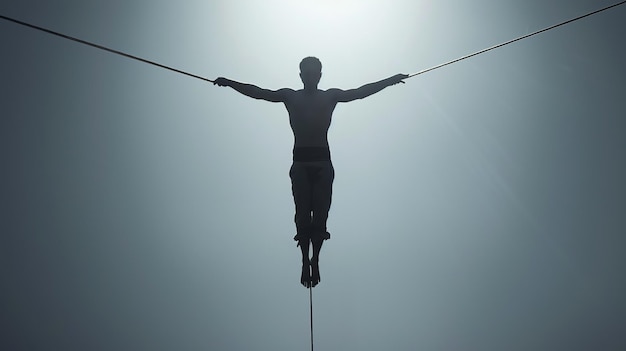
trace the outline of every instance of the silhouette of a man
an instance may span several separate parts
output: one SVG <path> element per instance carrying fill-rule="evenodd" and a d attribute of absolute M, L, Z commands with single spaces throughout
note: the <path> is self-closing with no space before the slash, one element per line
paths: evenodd
<path fill-rule="evenodd" d="M 220 77 L 213 82 L 220 86 L 229 86 L 240 93 L 253 98 L 274 102 L 283 102 L 288 112 L 290 123 L 294 136 L 293 163 L 289 173 L 292 183 L 292 192 L 295 204 L 295 221 L 297 232 L 295 238 L 302 250 L 302 266 L 301 283 L 307 288 L 316 286 L 320 282 L 319 265 L 319 255 L 323 241 L 330 238 L 326 225 L 331 202 L 334 169 L 331 160 L 327 133 L 330 126 L 333 111 L 339 102 L 347 102 L 364 98 L 380 91 L 386 87 L 402 82 L 408 75 L 400 74 L 350 90 L 334 89 L 322 90 L 318 89 L 322 66 L 320 61 L 314 57 L 305 57 L 300 64 L 300 76 L 305 88 L 298 90 L 284 88 L 274 91 Z M 313 246 L 313 256 L 309 258 L 309 243 Z"/>

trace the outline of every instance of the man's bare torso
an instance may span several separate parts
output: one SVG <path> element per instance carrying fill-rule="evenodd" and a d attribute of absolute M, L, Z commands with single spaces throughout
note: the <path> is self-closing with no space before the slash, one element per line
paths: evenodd
<path fill-rule="evenodd" d="M 302 89 L 295 91 L 291 90 L 288 94 L 284 102 L 289 114 L 290 124 L 294 134 L 295 147 L 328 147 L 327 133 L 331 123 L 332 115 L 338 101 L 330 91 L 317 90 L 309 92 Z"/>

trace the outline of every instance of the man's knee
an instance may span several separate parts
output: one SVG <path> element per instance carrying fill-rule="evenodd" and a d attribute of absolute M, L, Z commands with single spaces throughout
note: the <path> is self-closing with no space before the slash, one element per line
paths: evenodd
<path fill-rule="evenodd" d="M 307 223 L 297 222 L 296 225 L 297 232 L 295 236 L 294 235 L 294 240 L 299 242 L 303 241 L 307 241 L 311 240 L 312 228 L 310 224 L 310 219 Z"/>
<path fill-rule="evenodd" d="M 305 231 L 298 231 L 294 237 L 294 241 L 297 241 L 299 246 L 303 241 L 308 241 L 310 240 L 313 244 L 317 244 L 330 239 L 330 232 L 323 230 L 324 231 L 316 230 L 309 230 Z"/>
<path fill-rule="evenodd" d="M 330 238 L 330 233 L 324 230 L 325 231 L 313 231 L 311 234 L 310 239 L 312 243 L 316 244 L 320 244 L 325 240 L 329 240 Z"/>

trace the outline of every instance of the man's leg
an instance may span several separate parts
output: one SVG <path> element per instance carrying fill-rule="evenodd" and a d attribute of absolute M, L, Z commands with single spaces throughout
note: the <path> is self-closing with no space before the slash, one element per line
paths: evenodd
<path fill-rule="evenodd" d="M 309 247 L 311 232 L 311 215 L 312 209 L 311 186 L 307 167 L 302 164 L 294 162 L 289 172 L 292 183 L 292 193 L 294 198 L 295 212 L 294 220 L 296 225 L 297 233 L 293 240 L 298 241 L 302 254 L 302 264 L 301 283 L 308 288 L 311 283 L 310 270 Z"/>
<path fill-rule="evenodd" d="M 311 241 L 313 246 L 313 254 L 311 260 L 311 280 L 312 286 L 316 286 L 320 282 L 319 265 L 319 256 L 323 241 L 329 239 L 330 235 L 327 231 L 327 220 L 332 198 L 332 185 L 334 178 L 334 169 L 330 161 L 325 165 L 320 167 L 315 176 L 315 180 L 313 184 L 313 191 L 312 200 L 313 204 L 312 227 Z"/>
<path fill-rule="evenodd" d="M 309 257 L 310 240 L 308 239 L 303 239 L 298 241 L 298 245 L 300 246 L 302 254 L 302 265 L 301 280 L 301 284 L 307 288 L 308 288 L 312 285 L 310 268 L 311 266 L 311 261 Z"/>

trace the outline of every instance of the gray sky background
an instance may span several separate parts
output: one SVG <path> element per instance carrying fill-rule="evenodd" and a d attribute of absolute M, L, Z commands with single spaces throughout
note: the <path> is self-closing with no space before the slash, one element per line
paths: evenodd
<path fill-rule="evenodd" d="M 626 157 L 626 92 L 625 5 L 540 35 L 408 80 L 366 99 L 337 107 L 329 137 L 336 173 L 329 229 L 332 234 L 321 255 L 321 284 L 313 290 L 315 350 L 626 350 L 626 274 Z M 233 91 L 0 20 L 0 165 L 0 291 L 2 350 L 309 350 L 309 292 L 299 284 L 300 256 L 294 242 L 293 207 L 288 174 L 293 140 L 284 106 L 246 98 Z M 320 88 L 351 88 L 395 74 L 424 69 L 613 3 L 601 0 L 269 1 L 80 1 L 2 0 L 0 13 L 211 78 L 223 76 L 268 88 L 299 87 L 298 62 L 307 55 L 318 56 L 324 65 Z"/>

